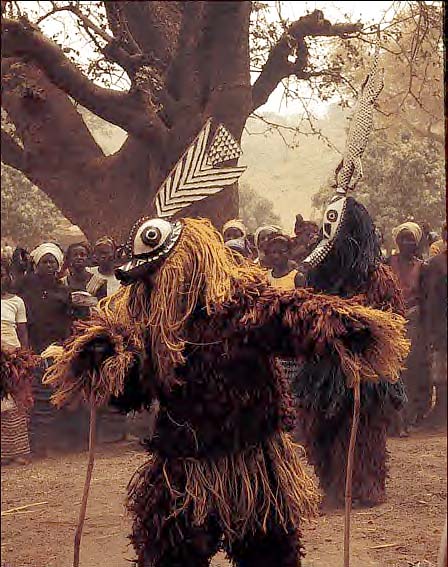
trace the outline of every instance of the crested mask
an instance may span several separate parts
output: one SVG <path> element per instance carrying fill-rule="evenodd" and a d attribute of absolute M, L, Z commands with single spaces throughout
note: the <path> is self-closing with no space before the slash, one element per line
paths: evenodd
<path fill-rule="evenodd" d="M 334 240 L 337 236 L 343 223 L 346 206 L 347 198 L 344 194 L 337 193 L 330 201 L 325 211 L 322 224 L 322 239 L 308 257 L 303 261 L 304 265 L 313 268 L 324 260 L 332 248 Z"/>
<path fill-rule="evenodd" d="M 219 192 L 236 182 L 245 170 L 246 166 L 230 165 L 226 162 L 238 160 L 242 152 L 238 142 L 222 124 L 218 124 L 212 137 L 212 119 L 209 118 L 196 137 L 179 159 L 157 191 L 154 202 L 158 218 L 144 217 L 139 219 L 132 228 L 125 249 L 130 261 L 116 270 L 116 277 L 125 284 L 131 283 L 149 272 L 157 269 L 174 248 L 182 232 L 183 222 L 170 220 L 192 204 Z"/>

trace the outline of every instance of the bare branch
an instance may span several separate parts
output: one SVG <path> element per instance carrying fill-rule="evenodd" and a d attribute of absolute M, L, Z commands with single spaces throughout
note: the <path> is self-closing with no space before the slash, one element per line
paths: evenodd
<path fill-rule="evenodd" d="M 75 15 L 79 20 L 85 31 L 99 51 L 105 55 L 107 59 L 120 65 L 132 77 L 140 66 L 144 64 L 145 58 L 140 51 L 130 54 L 127 50 L 123 48 L 124 42 L 119 38 L 110 35 L 98 26 L 77 7 L 73 5 L 66 5 L 68 6 L 55 7 L 49 12 L 37 20 L 36 25 L 38 25 L 47 18 L 56 13 L 67 11 Z M 96 35 L 107 43 L 105 46 L 99 45 Z"/>
<path fill-rule="evenodd" d="M 113 36 L 111 36 L 98 26 L 89 18 L 82 13 L 76 6 L 71 4 L 64 6 L 54 6 L 53 9 L 48 12 L 42 16 L 34 23 L 38 26 L 45 20 L 55 14 L 61 12 L 67 11 L 72 13 L 78 17 L 78 18 L 85 26 L 93 31 L 108 43 L 114 39 Z"/>
<path fill-rule="evenodd" d="M 110 28 L 114 36 L 127 46 L 127 50 L 132 54 L 142 53 L 142 51 L 136 41 L 135 41 L 129 28 L 128 22 L 123 13 L 122 6 L 119 2 L 110 1 L 108 2 L 104 2 L 105 9 Z"/>
<path fill-rule="evenodd" d="M 26 20 L 15 20 L 3 19 L 2 47 L 4 56 L 17 56 L 31 58 L 46 74 L 52 83 L 79 103 L 107 121 L 120 127 L 138 137 L 153 141 L 163 135 L 163 125 L 138 89 L 128 93 L 108 89 L 97 86 L 85 77 L 75 64 L 69 60 L 58 46 L 43 35 L 38 28 Z"/>
<path fill-rule="evenodd" d="M 158 71 L 163 74 L 172 60 L 176 50 L 178 37 L 184 5 L 188 3 L 174 1 L 128 2 L 121 2 L 109 1 L 104 3 L 109 24 L 115 36 L 129 46 L 129 53 L 144 53 L 151 61 L 156 63 Z"/>
<path fill-rule="evenodd" d="M 308 63 L 308 52 L 304 37 L 329 36 L 346 37 L 350 34 L 359 32 L 362 24 L 340 23 L 332 24 L 327 20 L 325 20 L 321 11 L 315 10 L 314 12 L 300 18 L 291 24 L 271 51 L 267 60 L 260 74 L 252 88 L 253 110 L 264 104 L 281 80 L 291 75 L 296 75 L 298 79 L 308 78 L 305 69 Z M 296 54 L 294 62 L 289 60 L 295 51 Z"/>
<path fill-rule="evenodd" d="M 444 144 L 445 139 L 444 135 L 433 131 L 432 128 L 433 124 L 430 122 L 426 129 L 423 128 L 413 123 L 403 115 L 401 118 L 409 129 L 411 129 L 413 132 L 422 137 L 431 139 L 437 143 Z"/>

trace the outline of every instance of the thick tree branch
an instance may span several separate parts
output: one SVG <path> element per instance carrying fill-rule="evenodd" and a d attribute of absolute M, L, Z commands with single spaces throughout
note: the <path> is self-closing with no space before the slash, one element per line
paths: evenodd
<path fill-rule="evenodd" d="M 147 104 L 147 100 L 138 89 L 127 93 L 107 89 L 97 86 L 85 77 L 75 64 L 70 61 L 56 44 L 45 37 L 37 27 L 24 20 L 8 20 L 4 19 L 2 28 L 2 47 L 4 56 L 18 56 L 31 59 L 44 71 L 52 83 L 69 95 L 80 104 L 102 118 L 147 141 L 159 143 L 164 133 L 164 126 L 151 107 Z"/>
<path fill-rule="evenodd" d="M 179 35 L 177 56 L 173 59 L 167 72 L 166 87 L 173 99 L 179 101 L 181 100 L 198 99 L 200 91 L 200 83 L 201 73 L 199 67 L 199 61 L 198 48 L 205 28 L 204 21 L 206 9 L 205 2 L 197 1 L 199 2 L 187 2 L 183 12 L 181 30 Z"/>
<path fill-rule="evenodd" d="M 255 110 L 266 102 L 281 80 L 291 75 L 295 75 L 300 79 L 309 77 L 305 70 L 308 64 L 308 52 L 305 41 L 305 37 L 327 36 L 344 37 L 361 30 L 363 24 L 340 23 L 332 24 L 327 20 L 325 20 L 321 11 L 316 10 L 312 13 L 304 16 L 293 22 L 271 51 L 268 58 L 252 88 L 252 110 Z M 289 58 L 296 51 L 295 60 L 290 62 Z"/>
<path fill-rule="evenodd" d="M 25 171 L 25 152 L 20 146 L 13 138 L 13 137 L 3 129 L 1 131 L 1 160 L 8 165 L 20 171 Z"/>

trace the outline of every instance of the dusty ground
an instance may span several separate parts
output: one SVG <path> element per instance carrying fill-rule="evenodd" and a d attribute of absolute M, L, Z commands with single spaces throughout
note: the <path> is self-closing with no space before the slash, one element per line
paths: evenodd
<path fill-rule="evenodd" d="M 387 503 L 374 509 L 354 511 L 352 523 L 352 567 L 391 567 L 430 566 L 435 560 L 446 508 L 446 432 L 435 434 L 417 433 L 408 439 L 390 439 L 391 467 Z M 2 543 L 1 547 L 2 567 L 71 567 L 73 540 L 85 474 L 86 454 L 75 454 L 39 461 L 24 467 L 8 466 L 1 471 L 2 489 Z M 81 567 L 125 567 L 134 556 L 127 544 L 128 521 L 123 510 L 125 487 L 132 473 L 146 457 L 136 445 L 116 444 L 98 449 L 81 552 Z M 338 567 L 342 565 L 343 519 L 341 512 L 319 517 L 317 522 L 304 527 L 304 540 L 307 551 L 306 567 Z M 224 567 L 228 565 L 223 556 L 218 556 L 213 563 L 213 567 Z M 9 509 L 30 504 L 37 506 L 6 513 Z"/>

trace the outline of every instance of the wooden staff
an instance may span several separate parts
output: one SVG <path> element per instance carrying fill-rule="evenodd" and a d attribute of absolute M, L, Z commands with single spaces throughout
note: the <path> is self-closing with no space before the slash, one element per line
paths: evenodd
<path fill-rule="evenodd" d="M 79 567 L 80 546 L 86 513 L 87 504 L 93 469 L 94 465 L 94 452 L 96 433 L 96 409 L 94 400 L 93 390 L 90 397 L 90 418 L 89 441 L 89 448 L 88 463 L 83 493 L 77 528 L 74 540 L 74 556 L 73 567 Z"/>
<path fill-rule="evenodd" d="M 353 418 L 349 445 L 347 463 L 345 494 L 345 511 L 344 534 L 344 567 L 349 567 L 350 563 L 350 519 L 352 500 L 352 483 L 354 456 L 359 419 L 360 409 L 360 384 L 358 380 L 354 385 L 354 399 Z"/>

